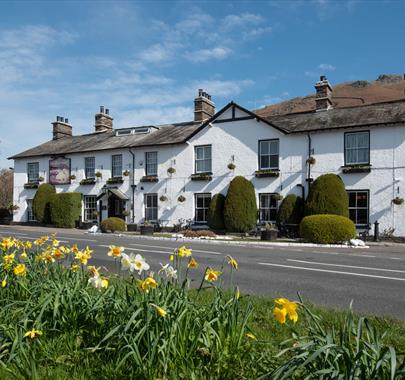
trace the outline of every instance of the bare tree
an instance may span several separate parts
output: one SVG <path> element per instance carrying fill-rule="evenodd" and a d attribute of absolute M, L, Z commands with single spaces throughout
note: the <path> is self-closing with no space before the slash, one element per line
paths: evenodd
<path fill-rule="evenodd" d="M 13 200 L 13 171 L 9 169 L 0 169 L 0 207 L 4 207 L 7 208 L 12 204 Z"/>

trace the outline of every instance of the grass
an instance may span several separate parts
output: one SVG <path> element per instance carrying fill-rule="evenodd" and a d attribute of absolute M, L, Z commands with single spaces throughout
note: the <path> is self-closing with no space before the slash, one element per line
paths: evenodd
<path fill-rule="evenodd" d="M 222 291 L 222 277 L 220 273 L 206 270 L 199 289 L 189 289 L 188 275 L 192 251 L 185 249 L 176 250 L 171 265 L 158 273 L 150 273 L 147 264 L 142 257 L 128 257 L 117 248 L 109 253 L 117 256 L 116 263 L 126 269 L 135 269 L 129 277 L 108 276 L 104 271 L 90 266 L 91 250 L 74 247 L 61 247 L 57 241 L 43 238 L 32 247 L 18 240 L 4 239 L 1 245 L 0 281 L 5 281 L 0 289 L 0 379 L 128 379 L 233 379 L 313 378 L 328 379 L 400 379 L 404 373 L 405 325 L 402 321 L 373 317 L 366 321 L 347 312 L 332 310 L 311 305 L 304 306 L 285 300 L 283 306 L 278 305 L 281 318 L 278 322 L 274 317 L 275 303 L 271 297 L 239 296 L 237 292 Z M 230 272 L 231 280 L 236 270 L 228 256 L 218 272 Z M 282 315 L 292 317 L 291 308 L 298 311 L 298 321 L 293 323 L 288 319 L 285 324 Z M 41 331 L 41 335 L 32 338 L 24 335 L 33 329 Z M 25 273 L 18 272 L 23 265 Z"/>

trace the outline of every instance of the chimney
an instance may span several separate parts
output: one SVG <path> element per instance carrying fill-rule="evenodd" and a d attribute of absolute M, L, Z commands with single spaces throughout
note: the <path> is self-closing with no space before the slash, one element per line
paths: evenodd
<path fill-rule="evenodd" d="M 320 76 L 320 80 L 315 84 L 316 94 L 316 100 L 315 98 L 316 106 L 316 111 L 324 111 L 328 110 L 332 108 L 332 88 L 329 83 L 329 82 L 326 77 L 327 76 Z"/>
<path fill-rule="evenodd" d="M 104 106 L 100 106 L 100 112 L 95 115 L 95 131 L 98 132 L 111 131 L 113 128 L 113 119 L 109 114 L 109 109 L 105 109 Z"/>
<path fill-rule="evenodd" d="M 203 121 L 211 117 L 215 114 L 215 104 L 213 103 L 211 99 L 211 95 L 208 94 L 201 89 L 199 89 L 198 92 L 198 96 L 195 98 L 194 103 L 195 107 L 194 116 L 194 120 L 197 121 Z"/>
<path fill-rule="evenodd" d="M 72 127 L 69 123 L 68 119 L 60 116 L 56 116 L 56 121 L 52 123 L 53 127 L 53 140 L 57 140 L 61 138 L 68 137 L 72 137 Z"/>

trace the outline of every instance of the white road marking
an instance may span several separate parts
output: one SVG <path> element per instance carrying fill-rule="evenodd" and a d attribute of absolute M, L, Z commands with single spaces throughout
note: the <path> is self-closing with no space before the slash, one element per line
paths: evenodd
<path fill-rule="evenodd" d="M 75 240 L 80 241 L 97 242 L 97 240 L 87 239 L 82 238 L 68 237 L 64 236 L 60 236 L 60 238 L 67 239 Z M 58 239 L 58 236 L 55 237 Z"/>
<path fill-rule="evenodd" d="M 278 264 L 266 263 L 260 262 L 257 264 L 267 266 L 281 267 L 285 268 L 312 271 L 330 273 L 348 275 L 362 277 L 375 278 L 392 280 L 401 281 L 405 281 L 405 278 L 388 277 L 384 276 L 372 275 L 352 272 L 348 272 L 329 270 L 316 268 L 312 268 L 293 266 Z"/>
<path fill-rule="evenodd" d="M 349 254 L 346 256 L 350 256 L 363 257 L 367 257 L 374 258 L 377 256 L 371 255 L 355 254 Z"/>
<path fill-rule="evenodd" d="M 143 244 L 132 244 L 132 243 L 128 245 L 134 246 L 147 247 L 157 248 L 170 249 L 172 250 L 170 251 L 174 251 L 175 248 L 164 246 L 145 245 Z M 200 250 L 196 249 L 192 249 L 193 252 L 196 252 L 214 254 L 219 255 L 225 253 L 216 252 L 212 251 Z M 148 250 L 146 249 L 145 249 L 143 250 Z"/>
<path fill-rule="evenodd" d="M 401 270 L 388 269 L 372 267 L 353 266 L 349 265 L 337 264 L 327 263 L 315 262 L 300 260 L 291 259 L 287 259 L 287 261 L 309 264 L 321 265 L 339 267 L 349 268 L 362 269 L 368 270 L 383 271 L 390 272 L 405 273 L 405 271 Z"/>
<path fill-rule="evenodd" d="M 404 260 L 404 259 L 396 257 L 390 257 L 390 259 L 397 260 Z"/>
<path fill-rule="evenodd" d="M 152 250 L 133 248 L 125 248 L 125 250 L 136 251 L 141 252 L 145 252 L 162 253 L 169 254 L 173 253 L 173 250 L 166 251 L 156 250 Z M 208 251 L 193 250 L 193 252 L 200 252 L 212 254 L 216 255 L 220 255 L 222 254 L 218 252 Z M 99 245 L 99 247 L 110 247 L 107 245 Z"/>
<path fill-rule="evenodd" d="M 13 233 L 9 234 L 3 233 L 0 235 L 3 237 L 19 236 L 29 236 L 28 234 L 18 233 Z"/>

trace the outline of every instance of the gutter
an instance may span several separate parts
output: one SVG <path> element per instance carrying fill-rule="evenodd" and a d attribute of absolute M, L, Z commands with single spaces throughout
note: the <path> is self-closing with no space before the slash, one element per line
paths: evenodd
<path fill-rule="evenodd" d="M 306 180 L 308 183 L 308 192 L 309 192 L 311 185 L 311 166 L 309 162 L 307 162 L 308 169 L 307 170 L 307 180 Z M 308 158 L 312 157 L 311 156 L 312 150 L 312 144 L 311 133 L 309 132 L 307 133 L 308 141 Z"/>
<path fill-rule="evenodd" d="M 132 181 L 131 185 L 132 191 L 132 211 L 131 220 L 132 224 L 134 223 L 135 211 L 135 206 L 134 202 L 136 185 L 135 184 L 135 153 L 133 153 L 131 148 L 129 148 L 129 151 L 132 156 Z"/>

